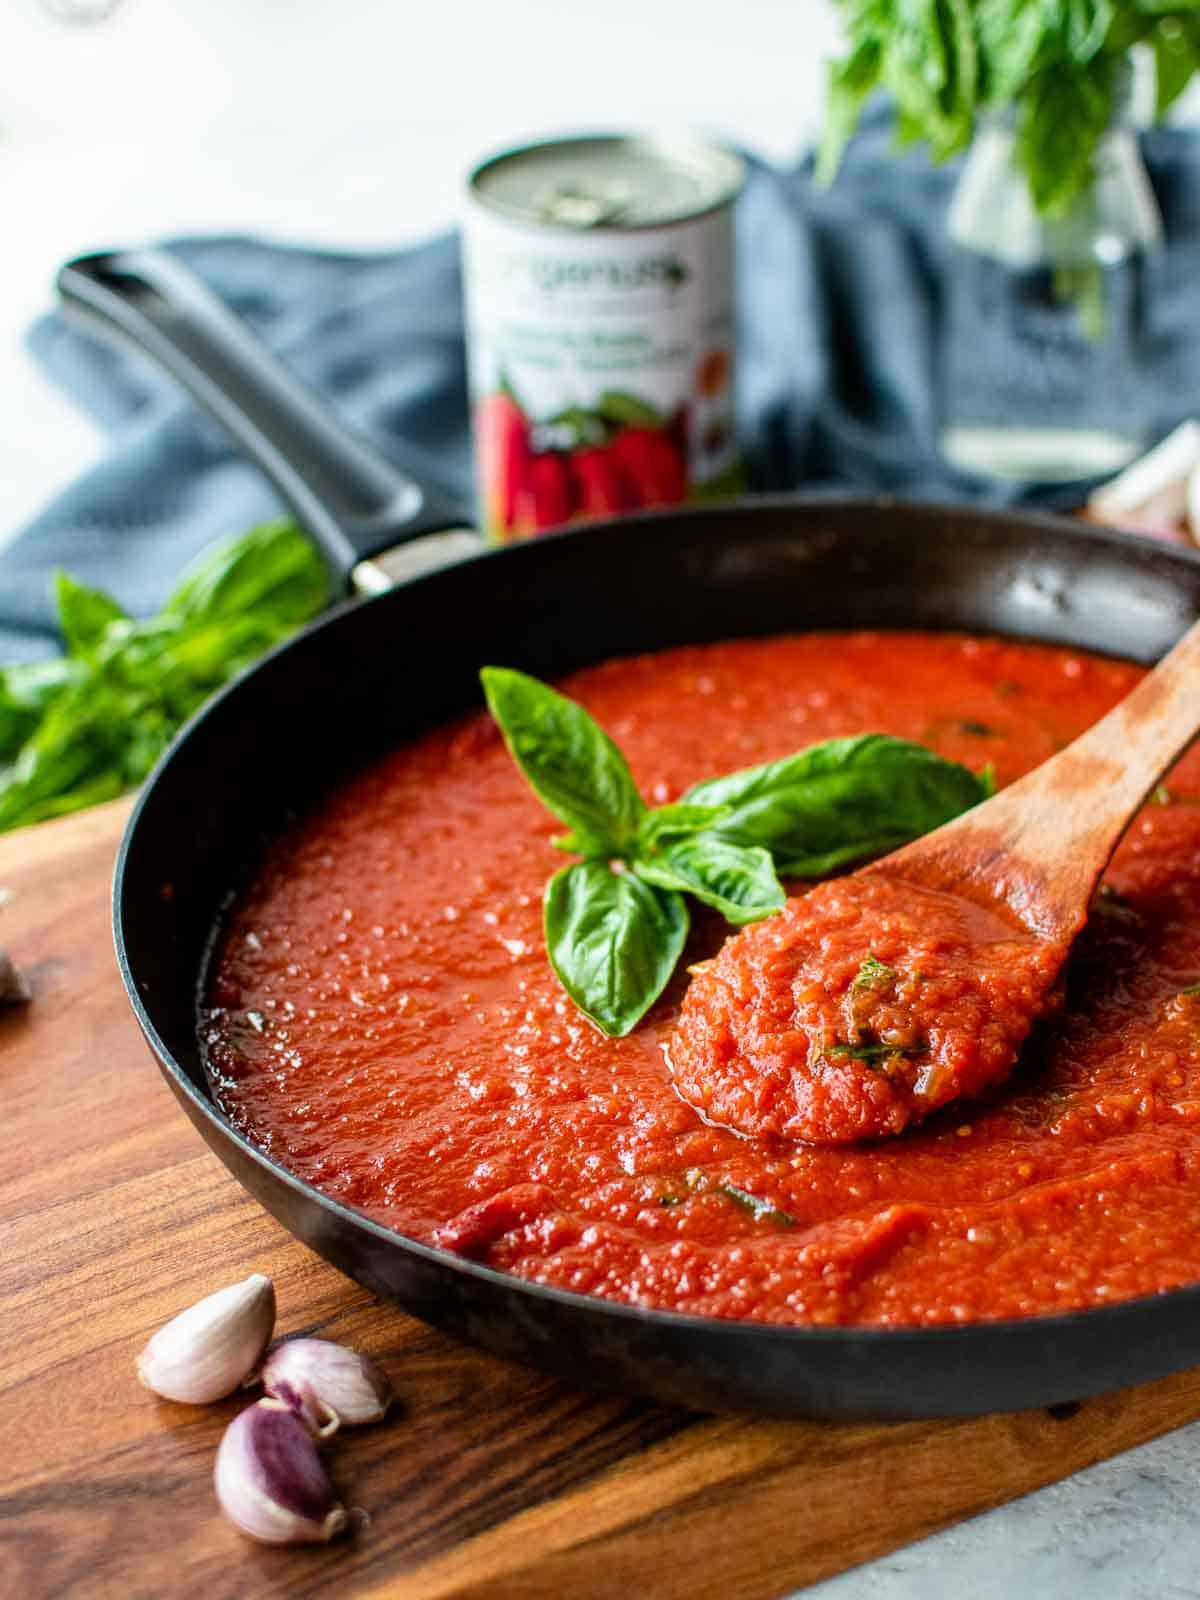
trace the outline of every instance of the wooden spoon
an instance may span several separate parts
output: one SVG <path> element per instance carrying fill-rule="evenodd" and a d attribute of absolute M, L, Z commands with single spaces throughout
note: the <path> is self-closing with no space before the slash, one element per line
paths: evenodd
<path fill-rule="evenodd" d="M 895 1133 L 957 1098 L 978 1094 L 1006 1078 L 1033 1023 L 1059 1002 L 1058 977 L 1106 866 L 1139 806 L 1200 729 L 1200 627 L 1200 622 L 1122 702 L 1071 745 L 1002 792 L 941 828 L 843 879 L 827 882 L 731 939 L 690 985 L 668 1053 L 676 1087 L 706 1117 L 750 1134 L 838 1142 Z"/>
<path fill-rule="evenodd" d="M 1110 712 L 1067 747 L 981 805 L 862 870 L 955 895 L 986 907 L 1004 906 L 1041 939 L 1070 942 L 1084 926 L 1094 891 L 1117 845 L 1140 806 L 1200 730 L 1200 625 L 1197 621 L 1163 660 Z"/>

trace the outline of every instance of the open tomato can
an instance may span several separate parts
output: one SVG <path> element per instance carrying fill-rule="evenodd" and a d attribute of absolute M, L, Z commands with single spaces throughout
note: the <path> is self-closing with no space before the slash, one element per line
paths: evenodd
<path fill-rule="evenodd" d="M 464 249 L 470 377 L 481 525 L 494 543 L 523 539 L 570 522 L 737 492 L 742 483 L 734 422 L 733 205 L 744 179 L 743 163 L 730 151 L 702 143 L 610 135 L 571 138 L 532 145 L 492 157 L 470 174 Z"/>

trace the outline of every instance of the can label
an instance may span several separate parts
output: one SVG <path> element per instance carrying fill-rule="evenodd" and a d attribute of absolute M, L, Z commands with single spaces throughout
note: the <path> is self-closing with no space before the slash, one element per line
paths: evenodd
<path fill-rule="evenodd" d="M 467 311 L 472 399 L 481 522 L 486 534 L 497 543 L 526 538 L 569 522 L 735 492 L 740 485 L 733 414 L 732 212 L 730 205 L 663 227 L 550 229 L 517 221 L 477 204 L 470 213 L 466 235 Z"/>

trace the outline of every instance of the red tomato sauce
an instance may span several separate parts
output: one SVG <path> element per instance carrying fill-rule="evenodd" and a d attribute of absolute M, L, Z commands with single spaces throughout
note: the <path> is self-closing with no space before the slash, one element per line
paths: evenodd
<path fill-rule="evenodd" d="M 225 923 L 208 981 L 199 1029 L 219 1101 L 240 1128 L 300 1177 L 395 1229 L 532 1280 L 643 1306 L 770 1322 L 906 1325 L 1023 1316 L 1115 1301 L 1200 1280 L 1200 996 L 1184 992 L 1200 982 L 1200 753 L 1187 757 L 1129 830 L 1066 971 L 1064 1007 L 1037 1027 L 1009 1081 L 886 1139 L 824 1147 L 784 1136 L 784 1121 L 750 1137 L 706 1119 L 676 1093 L 666 1058 L 693 965 L 714 959 L 731 930 L 718 918 L 697 918 L 684 962 L 661 1002 L 628 1038 L 607 1039 L 572 1008 L 546 963 L 539 916 L 542 885 L 564 860 L 549 842 L 561 829 L 520 778 L 489 719 L 481 712 L 412 743 L 353 779 L 278 842 Z M 1067 650 L 947 635 L 854 633 L 729 643 L 611 662 L 564 680 L 624 750 L 647 801 L 664 804 L 697 780 L 786 754 L 821 738 L 874 730 L 914 739 L 1009 783 L 1091 724 L 1137 682 L 1140 668 Z"/>
<path fill-rule="evenodd" d="M 1034 1020 L 1053 1002 L 1053 983 L 1065 951 L 964 900 L 870 872 L 820 885 L 728 941 L 714 959 L 695 968 L 668 1051 L 673 1077 L 684 1098 L 710 1119 L 752 1136 L 772 1135 L 832 1144 L 894 1134 L 954 1099 L 978 1095 L 1007 1076 Z"/>

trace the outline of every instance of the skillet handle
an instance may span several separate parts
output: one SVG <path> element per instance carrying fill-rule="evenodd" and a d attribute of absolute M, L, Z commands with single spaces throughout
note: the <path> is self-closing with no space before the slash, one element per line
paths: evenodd
<path fill-rule="evenodd" d="M 371 556 L 436 531 L 463 527 L 463 514 L 343 423 L 188 266 L 166 251 L 148 249 L 81 256 L 60 268 L 57 285 L 65 315 L 87 331 L 142 352 L 178 380 L 196 402 L 230 433 L 243 452 L 265 473 L 317 544 L 335 579 L 344 588 L 354 576 L 360 587 L 384 587 Z"/>

